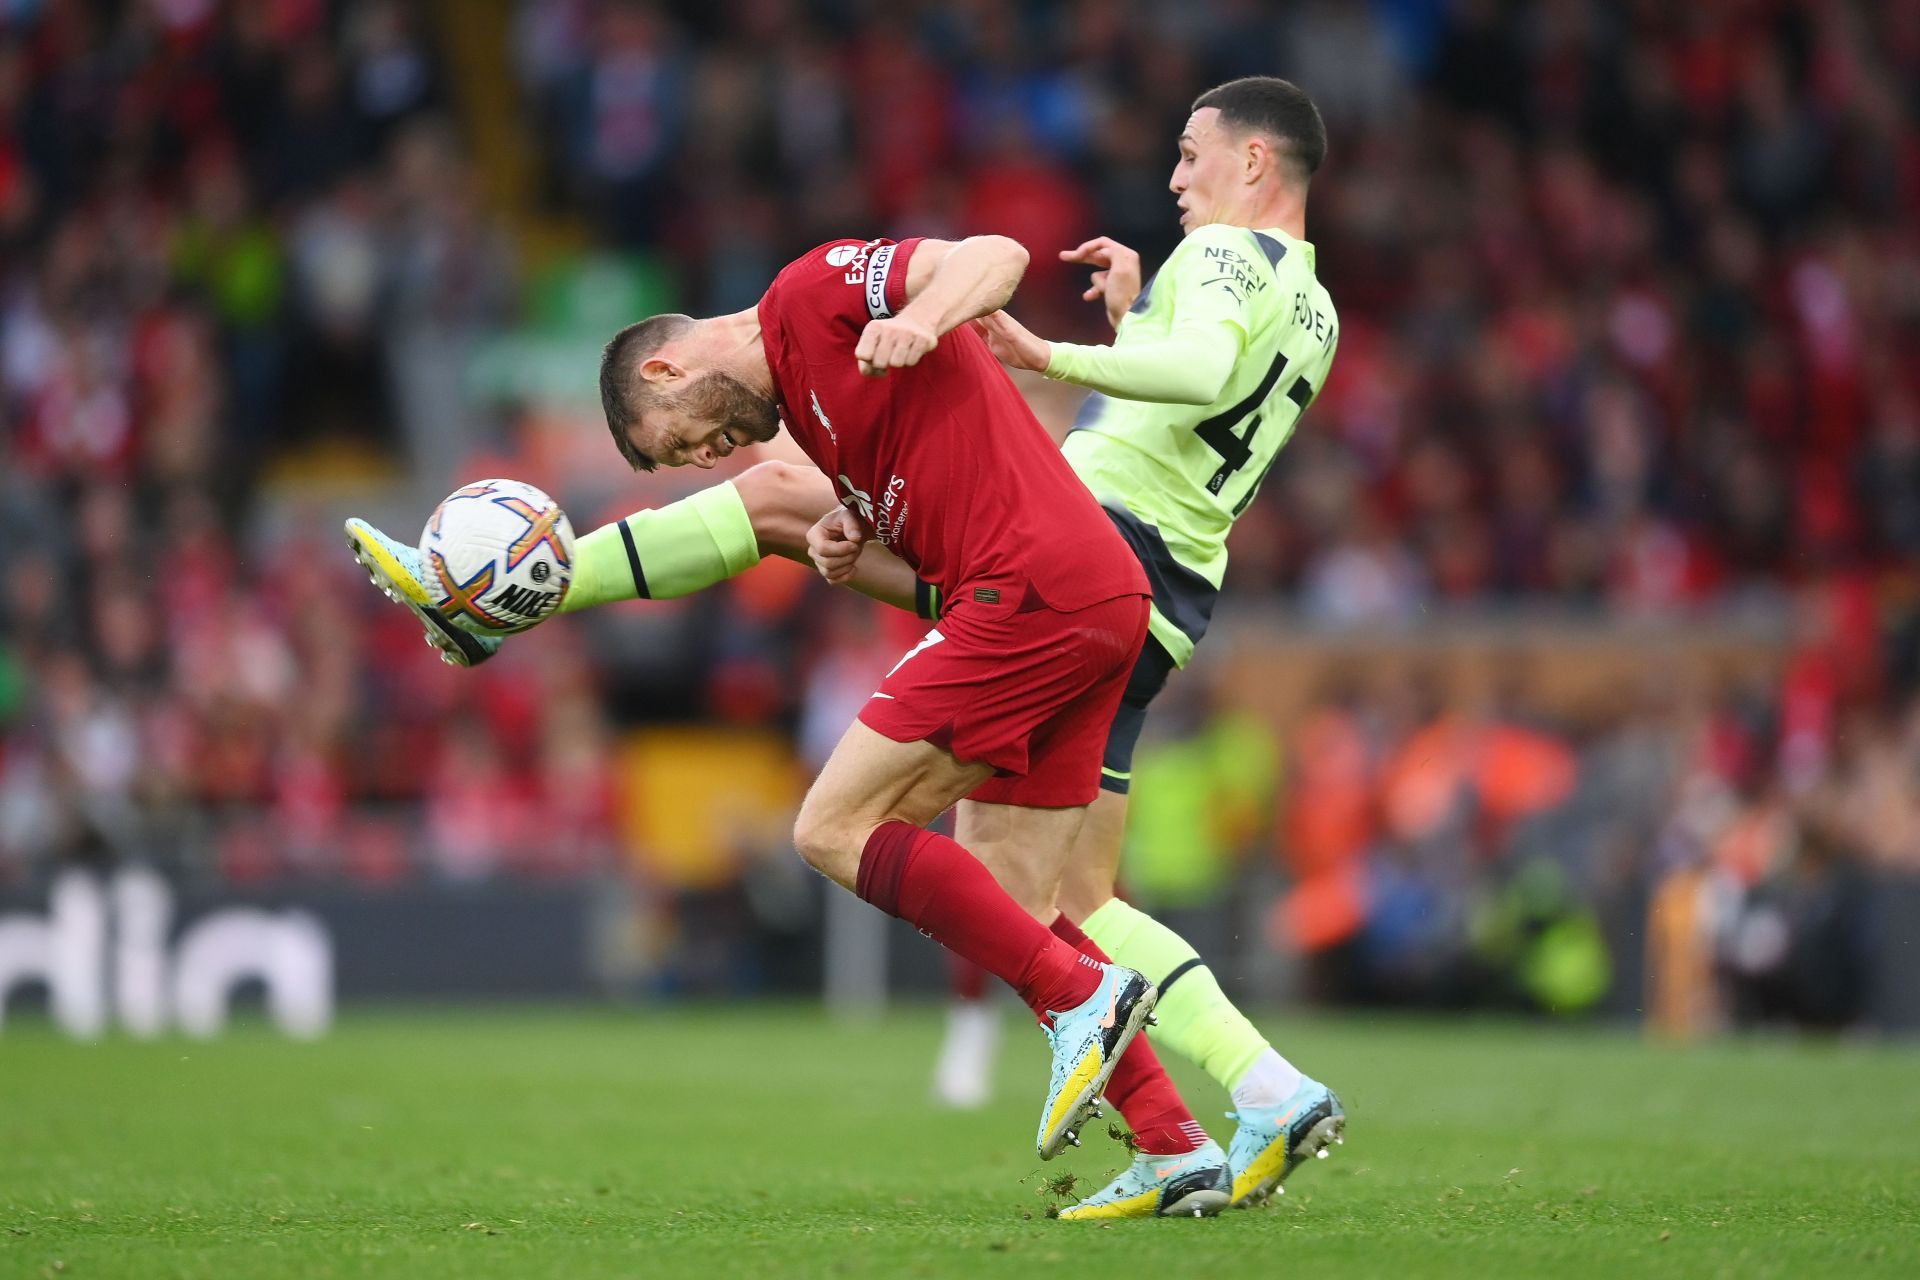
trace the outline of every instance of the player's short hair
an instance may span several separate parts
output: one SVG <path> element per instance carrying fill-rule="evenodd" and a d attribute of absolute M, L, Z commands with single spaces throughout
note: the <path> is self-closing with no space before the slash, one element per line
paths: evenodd
<path fill-rule="evenodd" d="M 1251 76 L 1227 82 L 1200 94 L 1191 107 L 1192 112 L 1211 107 L 1219 110 L 1221 123 L 1238 131 L 1256 132 L 1280 144 L 1284 154 L 1297 168 L 1299 178 L 1303 183 L 1312 177 L 1326 157 L 1327 137 L 1323 119 L 1309 95 L 1295 84 L 1277 77 Z"/>
<path fill-rule="evenodd" d="M 664 313 L 634 323 L 617 332 L 604 348 L 599 377 L 601 400 L 608 425 L 621 455 L 634 470 L 650 472 L 657 468 L 657 461 L 633 444 L 628 433 L 655 394 L 639 375 L 639 365 L 696 323 L 690 316 L 677 313 Z"/>

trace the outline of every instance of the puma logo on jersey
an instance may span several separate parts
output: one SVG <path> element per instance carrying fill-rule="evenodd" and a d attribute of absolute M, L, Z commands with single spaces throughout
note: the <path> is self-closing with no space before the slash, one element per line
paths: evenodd
<path fill-rule="evenodd" d="M 1204 251 L 1204 257 L 1220 274 L 1201 282 L 1202 286 L 1220 283 L 1239 300 L 1243 302 L 1265 290 L 1269 284 L 1251 260 L 1229 248 L 1209 246 Z"/>

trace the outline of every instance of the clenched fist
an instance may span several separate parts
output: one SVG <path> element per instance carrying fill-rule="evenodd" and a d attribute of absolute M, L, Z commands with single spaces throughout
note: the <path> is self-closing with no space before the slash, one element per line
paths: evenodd
<path fill-rule="evenodd" d="M 863 375 L 875 377 L 885 376 L 891 369 L 911 367 L 936 347 L 938 339 L 933 330 L 920 322 L 903 316 L 895 316 L 870 321 L 862 332 L 855 353 L 859 369 Z"/>
<path fill-rule="evenodd" d="M 836 507 L 820 518 L 809 530 L 807 537 L 808 554 L 827 582 L 838 585 L 847 581 L 852 577 L 868 533 L 864 523 L 858 514 L 845 507 Z"/>

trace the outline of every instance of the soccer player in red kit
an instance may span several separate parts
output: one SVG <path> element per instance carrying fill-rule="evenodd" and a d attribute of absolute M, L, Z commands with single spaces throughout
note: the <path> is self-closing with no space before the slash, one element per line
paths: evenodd
<path fill-rule="evenodd" d="M 1149 587 L 1138 563 L 969 323 L 1006 303 L 1024 271 L 1027 253 L 1014 241 L 991 236 L 963 240 L 839 241 L 820 246 L 783 269 L 754 310 L 703 320 L 665 314 L 629 326 L 608 343 L 601 367 L 601 396 L 615 441 L 633 467 L 710 466 L 740 447 L 773 438 L 781 421 L 834 485 L 843 505 L 824 515 L 817 531 L 848 543 L 877 539 L 939 589 L 946 603 L 940 623 L 891 670 L 821 770 L 796 819 L 795 846 L 816 869 L 1009 982 L 1043 1022 L 1055 1056 L 1036 1144 L 1045 1159 L 1070 1142 L 1104 1091 L 1157 1154 L 1192 1154 L 1159 1174 L 1153 1200 L 1159 1213 L 1210 1213 L 1227 1204 L 1232 1180 L 1223 1154 L 1191 1118 L 1139 1031 L 1157 995 L 1142 975 L 1114 964 L 1053 908 L 1065 861 L 1098 786 L 1105 737 L 1146 632 Z M 980 803 L 968 849 L 925 827 L 963 796 Z"/>

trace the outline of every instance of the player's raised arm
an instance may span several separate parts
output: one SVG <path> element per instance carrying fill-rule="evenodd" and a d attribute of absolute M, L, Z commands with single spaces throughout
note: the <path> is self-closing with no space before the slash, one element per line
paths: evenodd
<path fill-rule="evenodd" d="M 865 327 L 855 352 L 862 374 L 882 377 L 891 369 L 913 366 L 937 345 L 939 337 L 976 318 L 995 312 L 1010 300 L 1026 268 L 1029 254 L 1017 241 L 990 234 L 954 242 L 929 239 L 918 242 L 909 261 L 905 285 L 907 305 L 895 316 L 873 320 Z"/>
<path fill-rule="evenodd" d="M 982 318 L 978 327 L 996 358 L 1010 367 L 1026 369 L 1123 399 L 1185 405 L 1207 405 L 1220 396 L 1244 347 L 1245 333 L 1236 322 L 1219 320 L 1181 324 L 1163 338 L 1119 347 L 1050 342 L 1032 333 L 1003 311 Z"/>

